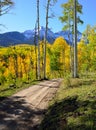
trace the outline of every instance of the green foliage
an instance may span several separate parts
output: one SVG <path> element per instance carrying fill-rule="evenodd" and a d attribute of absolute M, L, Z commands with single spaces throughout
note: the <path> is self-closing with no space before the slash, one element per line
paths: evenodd
<path fill-rule="evenodd" d="M 50 60 L 50 66 L 51 70 L 54 70 L 59 71 L 60 70 L 60 66 L 61 64 L 59 62 L 60 53 L 59 52 L 55 52 L 51 55 Z"/>
<path fill-rule="evenodd" d="M 6 82 L 6 77 L 5 76 L 0 74 L 0 84 L 4 84 L 5 80 Z"/>
<path fill-rule="evenodd" d="M 68 30 L 69 29 L 70 31 L 70 28 L 74 21 L 73 22 L 74 16 L 74 11 L 73 13 L 74 7 L 74 1 L 72 0 L 68 0 L 68 2 L 65 2 L 67 3 L 61 5 L 61 6 L 63 9 L 63 16 L 59 17 L 60 21 L 65 24 L 64 25 L 63 29 L 66 30 L 67 29 Z M 78 1 L 78 0 L 77 1 L 77 13 L 82 14 L 82 7 Z M 80 16 L 78 16 L 77 19 L 77 23 L 79 23 L 83 24 L 83 22 L 80 18 Z M 70 24 L 71 24 L 71 25 L 70 26 Z"/>
<path fill-rule="evenodd" d="M 96 27 L 94 27 L 96 26 L 92 27 L 88 25 L 83 35 L 84 35 L 81 41 L 81 46 L 81 47 L 80 48 L 78 47 L 78 53 L 79 51 L 80 53 L 79 62 L 81 62 L 80 66 L 80 70 L 83 71 L 95 71 L 96 69 Z M 85 42 L 88 41 L 88 43 Z M 80 45 L 77 45 L 79 46 L 80 46 Z"/>

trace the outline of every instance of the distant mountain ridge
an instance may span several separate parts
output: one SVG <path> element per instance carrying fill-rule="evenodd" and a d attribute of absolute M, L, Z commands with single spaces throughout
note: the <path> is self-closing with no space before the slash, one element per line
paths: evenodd
<path fill-rule="evenodd" d="M 24 43 L 29 44 L 34 44 L 34 40 L 38 41 L 37 40 L 37 38 L 35 40 L 35 36 L 36 38 L 38 34 L 38 33 L 37 29 L 32 29 L 34 30 L 27 30 L 22 33 L 16 31 L 3 33 L 4 34 L 0 34 L 0 46 L 7 46 L 19 44 L 26 44 Z M 47 40 L 49 43 L 53 43 L 54 42 L 56 38 L 61 36 L 70 44 L 72 44 L 72 34 L 70 34 L 70 42 L 68 37 L 69 31 L 60 31 L 55 33 L 53 32 L 48 28 L 47 36 Z M 40 40 L 44 40 L 45 36 L 45 32 L 46 28 L 45 29 L 42 25 L 40 28 Z M 79 32 L 78 33 L 78 42 L 81 38 L 82 34 Z"/>

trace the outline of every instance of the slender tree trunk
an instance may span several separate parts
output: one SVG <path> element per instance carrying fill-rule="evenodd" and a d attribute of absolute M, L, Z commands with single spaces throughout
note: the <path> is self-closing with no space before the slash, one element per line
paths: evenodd
<path fill-rule="evenodd" d="M 37 66 L 37 46 L 36 41 L 37 43 L 36 38 L 36 32 L 37 26 L 37 22 L 36 20 L 35 29 L 35 34 L 34 38 L 35 50 L 35 62 L 36 60 L 35 66 L 36 78 L 37 79 L 38 79 Z"/>
<path fill-rule="evenodd" d="M 49 11 L 50 1 L 52 0 L 47 0 L 46 15 L 46 29 L 45 33 L 44 46 L 44 79 L 48 78 L 46 76 L 46 41 L 47 37 L 48 25 L 48 19 Z"/>
<path fill-rule="evenodd" d="M 24 77 L 23 76 L 22 67 L 22 56 L 20 52 L 20 78 Z"/>
<path fill-rule="evenodd" d="M 73 72 L 74 68 L 74 67 L 73 63 L 74 65 L 73 61 L 74 62 L 73 58 L 74 60 L 74 56 L 73 52 L 74 54 L 73 49 L 73 26 L 72 28 L 70 23 L 71 21 L 69 13 L 71 12 L 68 12 L 68 25 L 69 23 L 68 27 L 69 25 L 69 30 L 68 37 L 70 44 L 72 41 L 72 45 L 70 45 L 70 68 L 71 76 L 74 77 L 74 70 Z M 72 34 L 72 39 L 71 41 L 70 34 Z"/>
<path fill-rule="evenodd" d="M 40 40 L 39 27 L 39 0 L 37 0 L 37 22 L 38 26 L 37 24 L 38 28 L 38 80 L 40 80 L 40 42 L 39 44 Z"/>
<path fill-rule="evenodd" d="M 74 78 L 77 78 L 78 77 L 77 70 L 77 15 L 76 4 L 76 0 L 74 0 Z"/>

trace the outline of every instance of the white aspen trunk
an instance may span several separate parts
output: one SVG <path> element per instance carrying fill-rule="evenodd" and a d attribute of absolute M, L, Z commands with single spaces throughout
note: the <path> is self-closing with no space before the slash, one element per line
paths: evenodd
<path fill-rule="evenodd" d="M 40 40 L 39 27 L 39 0 L 37 0 L 37 20 L 38 32 L 38 80 L 40 80 L 40 42 L 39 44 Z"/>
<path fill-rule="evenodd" d="M 77 78 L 78 77 L 77 70 L 77 15 L 76 4 L 76 0 L 74 0 L 74 78 Z"/>

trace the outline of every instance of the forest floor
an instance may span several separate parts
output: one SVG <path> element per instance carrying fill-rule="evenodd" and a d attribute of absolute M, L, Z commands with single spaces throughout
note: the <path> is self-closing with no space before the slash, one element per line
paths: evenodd
<path fill-rule="evenodd" d="M 38 127 L 42 120 L 46 112 L 48 105 L 49 101 L 55 96 L 56 92 L 58 89 L 62 80 L 63 79 L 53 79 L 55 80 L 51 80 L 43 81 L 41 82 L 36 85 L 32 85 L 32 86 L 23 90 L 19 92 L 18 92 L 12 96 L 0 102 L 0 130 L 34 130 L 38 129 Z"/>

